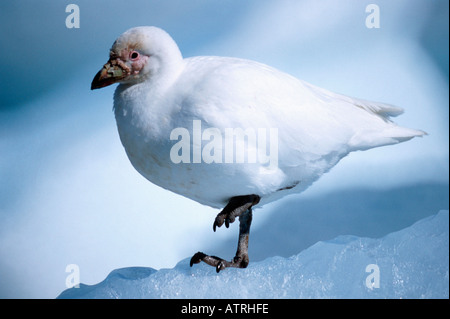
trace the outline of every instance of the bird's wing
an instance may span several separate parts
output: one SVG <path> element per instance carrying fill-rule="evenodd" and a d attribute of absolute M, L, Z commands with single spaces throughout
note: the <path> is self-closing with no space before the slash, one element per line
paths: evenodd
<path fill-rule="evenodd" d="M 424 134 L 423 132 L 400 127 L 391 122 L 389 117 L 401 114 L 403 109 L 387 104 L 370 102 L 345 96 L 314 86 L 268 66 L 252 61 L 232 58 L 210 57 L 189 58 L 185 72 L 184 80 L 180 83 L 188 92 L 183 96 L 190 96 L 181 108 L 184 119 L 189 118 L 198 118 L 211 127 L 216 127 L 222 130 L 226 128 L 275 128 L 278 132 L 279 165 L 287 167 L 309 165 L 313 162 L 328 162 L 332 164 L 349 152 L 394 143 Z M 191 72 L 196 76 L 188 76 Z"/>

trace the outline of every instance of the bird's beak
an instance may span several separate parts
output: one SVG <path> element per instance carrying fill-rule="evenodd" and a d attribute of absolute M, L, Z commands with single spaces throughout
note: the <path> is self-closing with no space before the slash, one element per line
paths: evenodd
<path fill-rule="evenodd" d="M 98 89 L 105 87 L 120 81 L 130 75 L 130 69 L 123 61 L 118 58 L 110 58 L 109 60 L 103 67 L 95 76 L 91 84 L 91 90 Z"/>

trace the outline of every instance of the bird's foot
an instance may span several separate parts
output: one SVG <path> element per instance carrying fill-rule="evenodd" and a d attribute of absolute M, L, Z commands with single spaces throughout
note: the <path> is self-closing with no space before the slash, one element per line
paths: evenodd
<path fill-rule="evenodd" d="M 236 217 L 240 216 L 254 205 L 260 202 L 260 197 L 257 195 L 247 195 L 243 196 L 238 196 L 231 198 L 229 202 L 226 206 L 216 217 L 213 226 L 214 233 L 216 231 L 216 227 L 221 227 L 225 222 L 225 226 L 228 228 L 230 223 L 234 222 Z"/>
<path fill-rule="evenodd" d="M 252 206 L 257 204 L 260 200 L 259 195 L 246 195 L 244 196 L 238 196 L 231 198 L 229 202 L 226 206 L 217 216 L 214 222 L 213 229 L 216 230 L 216 226 L 221 227 L 224 223 L 228 229 L 230 223 L 234 222 L 236 217 L 239 217 L 240 225 L 238 246 L 236 254 L 232 261 L 227 261 L 216 256 L 210 256 L 198 251 L 190 260 L 190 267 L 202 261 L 211 266 L 215 267 L 217 272 L 229 267 L 241 268 L 245 268 L 249 265 L 248 248 L 248 244 L 251 221 L 252 221 Z"/>
<path fill-rule="evenodd" d="M 230 262 L 216 256 L 210 256 L 205 254 L 201 252 L 198 252 L 191 258 L 190 263 L 191 268 L 195 264 L 199 263 L 202 261 L 211 266 L 215 267 L 217 273 L 226 268 L 232 267 L 237 268 L 246 268 L 249 263 L 249 259 L 247 253 L 243 256 L 236 256 Z"/>

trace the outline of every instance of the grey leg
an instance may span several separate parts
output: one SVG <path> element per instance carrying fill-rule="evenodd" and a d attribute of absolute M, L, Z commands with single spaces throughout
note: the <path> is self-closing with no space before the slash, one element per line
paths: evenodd
<path fill-rule="evenodd" d="M 239 238 L 236 256 L 230 262 L 215 256 L 210 256 L 198 251 L 190 260 L 190 266 L 191 266 L 202 261 L 216 268 L 217 272 L 228 267 L 242 268 L 246 268 L 249 262 L 248 251 L 248 246 L 250 229 L 252 218 L 252 207 L 258 203 L 261 198 L 257 195 L 247 195 L 243 196 L 232 197 L 227 205 L 216 217 L 213 227 L 214 231 L 216 230 L 216 226 L 221 227 L 224 222 L 228 229 L 230 223 L 234 222 L 236 217 L 239 217 L 240 224 L 239 231 Z"/>

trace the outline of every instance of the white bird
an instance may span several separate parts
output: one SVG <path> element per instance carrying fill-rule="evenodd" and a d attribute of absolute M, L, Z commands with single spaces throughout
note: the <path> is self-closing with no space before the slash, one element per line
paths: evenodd
<path fill-rule="evenodd" d="M 270 202 L 288 194 L 301 192 L 351 152 L 402 142 L 427 133 L 422 131 L 400 127 L 391 121 L 389 117 L 400 115 L 404 110 L 395 106 L 348 97 L 312 85 L 266 65 L 244 59 L 210 56 L 183 58 L 179 48 L 169 34 L 157 27 L 135 27 L 123 33 L 112 45 L 109 60 L 97 74 L 92 82 L 91 89 L 97 89 L 119 82 L 114 95 L 114 111 L 121 141 L 130 161 L 136 170 L 152 183 L 205 205 L 217 208 L 225 207 L 216 217 L 213 228 L 233 222 L 236 217 L 240 217 L 239 241 L 236 255 L 231 262 L 199 252 L 192 257 L 191 264 L 203 261 L 215 267 L 218 272 L 226 267 L 245 268 L 248 264 L 248 242 L 253 206 Z"/>

